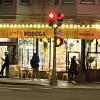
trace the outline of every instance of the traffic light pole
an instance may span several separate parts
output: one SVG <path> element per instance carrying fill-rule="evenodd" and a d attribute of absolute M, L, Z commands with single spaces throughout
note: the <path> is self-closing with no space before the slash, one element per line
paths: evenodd
<path fill-rule="evenodd" d="M 51 77 L 50 81 L 50 85 L 53 85 L 54 86 L 58 84 L 57 82 L 57 78 L 56 67 L 56 35 L 57 29 L 60 25 L 61 26 L 64 16 L 64 14 L 63 13 L 59 13 L 55 11 L 52 10 L 49 14 L 48 17 L 49 26 L 52 26 L 54 30 L 54 38 L 53 51 L 53 68 Z"/>
<path fill-rule="evenodd" d="M 56 35 L 57 27 L 52 29 L 54 29 L 54 38 L 53 51 L 53 68 L 51 77 L 50 81 L 50 85 L 54 86 L 58 85 L 57 78 L 56 65 Z"/>

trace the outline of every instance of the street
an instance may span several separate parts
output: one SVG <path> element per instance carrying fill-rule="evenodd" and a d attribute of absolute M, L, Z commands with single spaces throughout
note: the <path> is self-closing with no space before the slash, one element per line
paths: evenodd
<path fill-rule="evenodd" d="M 80 88 L 54 88 L 50 86 L 42 86 L 32 85 L 34 86 L 30 85 L 32 86 L 28 85 L 14 85 L 0 84 L 0 100 L 19 100 L 17 99 L 22 100 L 99 100 L 100 96 L 100 89 L 97 89 L 93 88 L 95 89 L 83 88 L 84 89 Z"/>

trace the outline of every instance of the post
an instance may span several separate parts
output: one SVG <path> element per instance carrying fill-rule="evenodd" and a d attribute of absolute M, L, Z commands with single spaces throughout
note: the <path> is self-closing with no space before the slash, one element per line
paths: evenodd
<path fill-rule="evenodd" d="M 52 74 L 50 80 L 50 85 L 57 85 L 58 84 L 57 81 L 56 66 L 56 32 L 58 27 L 61 26 L 62 22 L 63 22 L 64 14 L 62 13 L 57 12 L 54 10 L 53 10 L 49 13 L 48 18 L 49 26 L 51 26 L 54 30 L 54 38 L 53 51 L 53 67 Z"/>
<path fill-rule="evenodd" d="M 50 42 L 49 49 L 49 69 L 51 66 L 51 37 L 49 41 Z"/>
<path fill-rule="evenodd" d="M 98 40 L 96 38 L 96 63 L 95 64 L 97 70 L 97 58 L 98 46 Z"/>
<path fill-rule="evenodd" d="M 50 81 L 50 85 L 56 86 L 57 85 L 58 85 L 57 79 L 56 66 L 56 29 L 58 28 L 54 28 L 54 38 L 53 51 L 53 68 L 51 77 Z"/>
<path fill-rule="evenodd" d="M 80 78 L 79 76 L 79 81 L 81 82 L 85 81 L 84 78 L 84 72 L 83 74 L 85 67 L 85 40 L 81 40 L 81 63 L 79 73 Z"/>
<path fill-rule="evenodd" d="M 38 51 L 39 43 L 39 39 L 36 39 L 36 51 L 37 55 L 38 53 L 39 49 Z"/>

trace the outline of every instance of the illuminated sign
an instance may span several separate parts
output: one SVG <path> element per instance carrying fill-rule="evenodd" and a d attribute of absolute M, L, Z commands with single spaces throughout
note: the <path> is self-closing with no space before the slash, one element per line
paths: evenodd
<path fill-rule="evenodd" d="M 40 29 L 42 28 L 38 29 L 27 29 L 23 28 L 21 30 L 21 28 L 19 29 L 15 28 L 17 29 L 13 28 L 3 28 L 1 29 L 0 30 L 0 38 L 53 38 L 54 36 L 54 30 L 50 28 L 46 29 Z M 57 30 L 56 36 L 60 37 L 64 39 L 64 38 L 66 39 L 70 38 L 71 39 L 100 39 L 100 29 L 90 28 L 74 28 L 76 29 L 72 28 L 66 29 L 67 28 L 61 29 L 62 28 L 58 29 Z"/>
<path fill-rule="evenodd" d="M 37 31 L 30 31 L 32 32 L 28 31 L 24 31 L 24 36 L 46 36 L 46 33 L 45 32 Z"/>
<path fill-rule="evenodd" d="M 53 33 L 52 30 L 47 29 L 49 30 L 40 30 L 42 29 L 38 30 L 33 30 L 29 29 L 31 30 L 23 29 L 17 29 L 19 30 L 15 29 L 9 29 L 5 30 L 7 29 L 4 29 L 0 30 L 0 38 L 49 38 L 53 37 Z"/>
<path fill-rule="evenodd" d="M 100 39 L 100 32 L 95 29 L 82 29 L 78 30 L 78 38 L 81 39 L 88 39 L 86 40 L 91 39 Z"/>

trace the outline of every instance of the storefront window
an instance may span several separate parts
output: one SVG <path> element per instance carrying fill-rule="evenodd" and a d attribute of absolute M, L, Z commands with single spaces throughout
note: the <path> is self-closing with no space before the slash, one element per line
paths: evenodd
<path fill-rule="evenodd" d="M 33 39 L 31 38 L 19 38 L 18 41 L 18 61 L 19 59 L 18 64 L 24 67 L 31 67 L 30 64 L 30 59 L 32 58 L 33 54 Z"/>
<path fill-rule="evenodd" d="M 96 39 L 98 40 L 95 39 L 93 40 L 88 40 L 87 43 L 88 44 L 86 48 L 87 48 L 87 57 L 94 57 L 95 58 L 94 61 L 87 67 L 90 67 L 90 69 L 100 69 L 100 59 L 99 58 L 100 54 L 99 50 L 100 52 L 100 39 Z"/>
<path fill-rule="evenodd" d="M 77 62 L 78 65 L 81 57 L 81 40 L 79 39 L 68 39 L 68 54 L 67 59 L 68 57 L 67 62 L 68 67 L 70 67 L 71 62 L 71 58 L 74 56 L 76 56 Z"/>
<path fill-rule="evenodd" d="M 56 64 L 57 66 L 56 67 L 57 71 L 65 71 L 66 69 L 66 45 L 65 44 L 61 45 L 63 46 L 57 47 L 56 52 Z"/>
<path fill-rule="evenodd" d="M 66 69 L 67 65 L 66 67 L 66 61 L 68 64 L 68 60 L 66 59 L 69 59 L 70 60 L 72 56 L 76 56 L 78 61 L 79 57 L 79 55 L 81 51 L 81 41 L 78 39 L 67 39 L 65 44 L 65 39 L 62 46 L 56 47 L 56 70 L 59 71 L 66 71 L 67 67 Z M 40 60 L 39 67 L 39 71 L 44 71 L 48 68 L 52 69 L 53 67 L 53 43 L 54 43 L 53 39 L 52 39 L 42 38 L 44 39 L 39 39 L 39 56 Z M 30 65 L 30 59 L 32 58 L 33 52 L 33 48 L 35 49 L 33 45 L 36 43 L 33 43 L 33 39 L 28 38 L 24 38 L 24 39 L 19 38 L 18 41 L 19 47 L 18 51 L 19 55 L 18 61 L 19 59 L 19 65 L 26 66 L 24 67 L 28 66 L 32 67 Z M 68 57 L 67 53 L 70 52 Z M 74 53 L 71 53 L 72 52 Z"/>
<path fill-rule="evenodd" d="M 47 67 L 48 69 L 49 67 L 49 44 L 48 39 L 44 38 L 43 37 L 42 41 L 39 41 L 39 54 L 40 62 L 39 66 L 40 64 L 39 70 L 41 71 L 45 71 Z"/>
<path fill-rule="evenodd" d="M 88 68 L 91 69 L 100 69 L 100 52 L 89 52 L 88 55 L 88 57 L 94 58 L 93 62 L 89 64 L 88 63 Z"/>
<path fill-rule="evenodd" d="M 76 52 L 81 51 L 81 47 L 80 49 L 81 44 L 81 40 L 79 39 L 68 39 L 68 51 L 71 51 L 69 52 L 74 51 Z"/>

